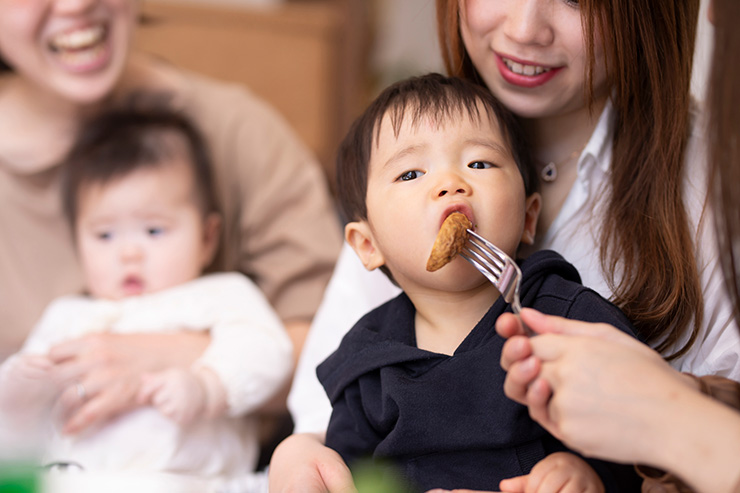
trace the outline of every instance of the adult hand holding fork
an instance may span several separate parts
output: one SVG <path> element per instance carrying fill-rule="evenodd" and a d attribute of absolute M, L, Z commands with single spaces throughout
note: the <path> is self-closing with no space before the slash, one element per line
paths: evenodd
<path fill-rule="evenodd" d="M 721 413 L 731 412 L 699 393 L 693 380 L 673 369 L 651 348 L 607 324 L 594 324 L 545 315 L 532 309 L 522 309 L 521 318 L 540 336 L 532 338 L 523 337 L 523 331 L 517 318 L 511 314 L 503 314 L 496 323 L 497 332 L 507 339 L 502 352 L 501 363 L 507 374 L 504 389 L 508 397 L 529 407 L 530 415 L 552 434 L 572 448 L 588 456 L 626 463 L 643 463 L 676 471 L 671 461 L 679 459 L 675 447 L 668 446 L 669 437 L 678 437 L 682 428 L 695 428 L 697 422 L 712 423 L 697 417 L 704 413 Z"/>

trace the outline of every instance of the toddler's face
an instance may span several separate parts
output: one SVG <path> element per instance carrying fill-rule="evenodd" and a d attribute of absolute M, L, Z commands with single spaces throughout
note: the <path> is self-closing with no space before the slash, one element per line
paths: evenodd
<path fill-rule="evenodd" d="M 93 297 L 117 300 L 126 297 L 159 291 L 197 278 L 212 258 L 218 239 L 218 219 L 212 216 L 205 220 L 196 200 L 194 177 L 187 163 L 174 159 L 153 169 L 143 169 L 106 184 L 90 184 L 81 188 L 76 234 L 79 252 L 88 290 Z"/>
<path fill-rule="evenodd" d="M 477 232 L 513 256 L 520 242 L 529 240 L 528 234 L 534 234 L 540 197 L 534 196 L 536 203 L 526 197 L 522 177 L 497 124 L 489 119 L 485 110 L 480 106 L 481 118 L 479 122 L 470 118 L 465 112 L 456 114 L 440 124 L 425 118 L 413 125 L 408 110 L 397 138 L 394 134 L 389 119 L 385 116 L 370 162 L 367 193 L 368 226 L 376 249 L 381 255 L 380 262 L 386 264 L 402 287 L 440 283 L 439 287 L 446 290 L 470 289 L 485 279 L 463 259 L 458 258 L 435 273 L 428 273 L 424 267 L 442 222 L 452 211 L 459 211 L 468 216 Z"/>

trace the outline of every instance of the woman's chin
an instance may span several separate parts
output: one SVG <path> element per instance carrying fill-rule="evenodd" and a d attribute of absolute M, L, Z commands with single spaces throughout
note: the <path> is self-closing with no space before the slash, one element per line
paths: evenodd
<path fill-rule="evenodd" d="M 50 74 L 52 76 L 46 81 L 42 82 L 46 90 L 56 97 L 76 105 L 86 105 L 98 103 L 111 95 L 115 89 L 124 70 L 125 64 L 123 60 L 111 59 L 108 63 L 93 70 L 84 71 L 80 70 L 76 71 L 63 66 L 57 65 Z"/>
<path fill-rule="evenodd" d="M 75 105 L 85 106 L 98 103 L 107 98 L 112 94 L 115 88 L 119 75 L 112 73 L 108 73 L 99 75 L 95 77 L 65 77 L 57 83 L 51 83 L 47 88 L 58 97 Z"/>

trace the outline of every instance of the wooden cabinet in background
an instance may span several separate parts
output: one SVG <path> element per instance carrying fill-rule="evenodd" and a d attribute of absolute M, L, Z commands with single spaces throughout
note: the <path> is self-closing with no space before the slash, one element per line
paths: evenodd
<path fill-rule="evenodd" d="M 278 109 L 314 152 L 329 173 L 333 173 L 333 160 L 336 147 L 352 120 L 366 104 L 368 72 L 369 21 L 364 0 L 288 0 L 272 9 L 211 2 L 147 0 L 141 3 L 144 17 L 147 21 L 137 32 L 136 47 L 162 57 L 177 65 L 221 79 L 243 83 Z"/>

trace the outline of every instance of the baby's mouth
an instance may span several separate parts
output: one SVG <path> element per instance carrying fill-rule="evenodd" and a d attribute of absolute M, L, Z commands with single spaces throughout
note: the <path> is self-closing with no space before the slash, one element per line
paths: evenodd
<path fill-rule="evenodd" d="M 144 282 L 140 277 L 131 275 L 125 278 L 122 284 L 123 291 L 126 296 L 133 296 L 141 294 L 144 292 Z"/>

